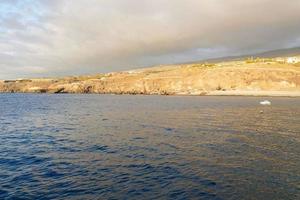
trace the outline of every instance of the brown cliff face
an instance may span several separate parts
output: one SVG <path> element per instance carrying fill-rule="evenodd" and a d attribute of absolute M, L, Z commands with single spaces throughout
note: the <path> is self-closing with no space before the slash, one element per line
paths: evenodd
<path fill-rule="evenodd" d="M 207 94 L 226 95 L 243 95 L 268 94 L 272 95 L 274 93 L 283 94 L 287 93 L 296 96 L 300 96 L 300 67 L 295 64 L 280 63 L 273 61 L 258 61 L 249 63 L 245 61 L 237 61 L 233 62 L 228 62 L 213 64 L 200 64 L 176 65 L 121 72 L 112 73 L 93 76 L 71 77 L 59 79 L 36 79 L 9 81 L 0 81 L 0 92 L 7 92 L 56 93 L 85 93 L 118 94 L 150 94 L 173 95 L 203 95 Z"/>

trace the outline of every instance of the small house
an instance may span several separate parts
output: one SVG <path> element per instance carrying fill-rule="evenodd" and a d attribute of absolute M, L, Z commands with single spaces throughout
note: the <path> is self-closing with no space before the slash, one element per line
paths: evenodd
<path fill-rule="evenodd" d="M 288 57 L 286 62 L 290 64 L 295 64 L 300 62 L 300 58 L 298 57 Z"/>

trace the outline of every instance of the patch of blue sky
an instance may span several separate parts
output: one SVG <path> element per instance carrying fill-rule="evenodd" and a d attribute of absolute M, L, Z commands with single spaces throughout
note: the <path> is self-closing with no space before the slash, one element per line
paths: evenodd
<path fill-rule="evenodd" d="M 5 1 L 5 0 L 0 2 L 0 19 L 1 21 L 5 20 L 9 18 L 16 18 L 17 20 L 23 24 L 39 23 L 41 18 L 45 12 L 45 7 L 39 2 L 41 1 L 33 0 L 13 0 Z"/>

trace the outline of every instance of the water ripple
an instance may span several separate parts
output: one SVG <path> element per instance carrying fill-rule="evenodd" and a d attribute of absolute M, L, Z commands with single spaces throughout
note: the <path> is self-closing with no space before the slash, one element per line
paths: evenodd
<path fill-rule="evenodd" d="M 271 98 L 272 106 L 263 108 L 259 104 L 261 98 L 229 97 L 178 97 L 87 95 L 63 95 L 1 94 L 0 99 L 0 199 L 299 199 L 300 163 L 300 101 L 296 98 Z M 260 115 L 260 109 L 265 112 Z"/>

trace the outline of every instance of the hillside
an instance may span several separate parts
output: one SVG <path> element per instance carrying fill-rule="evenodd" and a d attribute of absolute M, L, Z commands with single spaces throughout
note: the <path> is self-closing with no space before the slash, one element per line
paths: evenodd
<path fill-rule="evenodd" d="M 27 79 L 8 81 L 0 81 L 0 92 L 48 93 L 89 93 L 112 94 L 150 94 L 173 95 L 259 95 L 282 96 L 300 96 L 300 66 L 299 62 L 287 63 L 288 58 L 266 59 L 262 59 L 249 60 L 229 61 L 210 64 L 207 63 L 161 66 L 150 68 L 104 74 L 99 74 L 91 76 L 86 76 L 44 79 Z"/>
<path fill-rule="evenodd" d="M 263 51 L 259 53 L 251 54 L 239 55 L 233 56 L 219 57 L 203 60 L 190 62 L 192 63 L 196 63 L 207 62 L 211 63 L 229 61 L 236 61 L 249 58 L 251 57 L 256 58 L 267 58 L 286 57 L 291 57 L 300 55 L 300 47 L 295 47 L 293 48 L 279 49 L 268 51 Z"/>

